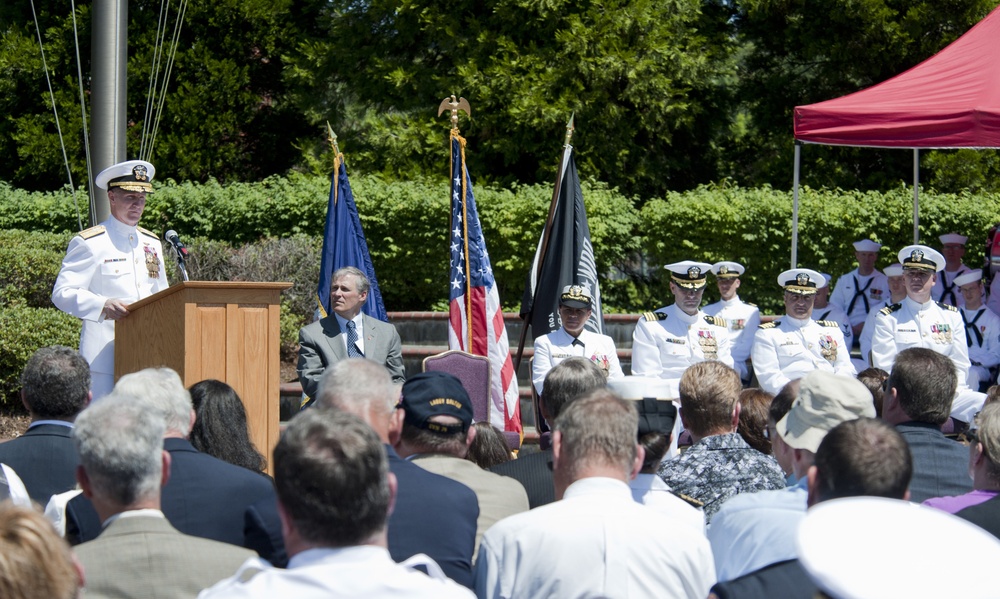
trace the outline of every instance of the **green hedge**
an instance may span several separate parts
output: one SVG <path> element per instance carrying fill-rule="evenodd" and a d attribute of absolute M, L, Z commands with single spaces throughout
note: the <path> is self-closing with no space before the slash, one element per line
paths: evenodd
<path fill-rule="evenodd" d="M 57 344 L 77 348 L 81 325 L 81 321 L 54 308 L 33 308 L 22 306 L 0 306 L 0 331 L 2 331 L 3 343 L 0 343 L 0 409 L 21 410 L 19 380 L 25 364 L 32 354 L 41 347 Z"/>

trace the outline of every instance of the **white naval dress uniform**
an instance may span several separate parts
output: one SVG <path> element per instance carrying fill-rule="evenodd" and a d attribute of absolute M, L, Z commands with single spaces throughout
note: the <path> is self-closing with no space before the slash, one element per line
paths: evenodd
<path fill-rule="evenodd" d="M 913 347 L 929 348 L 950 358 L 957 370 L 958 386 L 951 413 L 956 418 L 968 423 L 981 408 L 986 395 L 969 389 L 967 385 L 967 375 L 971 366 L 964 331 L 964 326 L 958 308 L 930 300 L 922 305 L 907 296 L 902 302 L 885 307 L 877 313 L 872 340 L 872 365 L 890 373 L 896 356 L 900 351 Z"/>
<path fill-rule="evenodd" d="M 854 336 L 852 326 L 846 313 L 837 305 L 831 303 L 823 308 L 814 308 L 812 316 L 815 321 L 830 321 L 838 323 L 844 338 L 845 346 L 849 351 L 854 345 Z M 862 360 L 851 357 L 851 360 L 857 372 L 867 367 L 867 363 Z"/>
<path fill-rule="evenodd" d="M 678 388 L 681 375 L 690 365 L 707 360 L 718 360 L 733 368 L 729 335 L 724 320 L 710 316 L 699 310 L 695 315 L 688 315 L 674 304 L 643 315 L 639 320 L 633 333 L 632 375 L 663 378 L 669 382 L 671 398 L 679 397 Z"/>
<path fill-rule="evenodd" d="M 871 275 L 865 276 L 859 274 L 857 268 L 839 278 L 829 298 L 830 303 L 840 308 L 848 317 L 851 327 L 861 324 L 866 320 L 867 316 L 875 306 L 883 303 L 889 298 L 890 294 L 887 277 L 881 271 L 875 270 Z"/>
<path fill-rule="evenodd" d="M 859 336 L 859 344 L 862 357 L 868 367 L 872 366 L 871 360 L 872 338 L 874 330 L 875 320 L 879 310 L 890 305 L 889 299 L 878 304 L 873 305 L 872 309 L 866 318 L 865 323 Z"/>
<path fill-rule="evenodd" d="M 984 306 L 974 310 L 962 308 L 961 312 L 966 329 L 969 357 L 971 365 L 967 381 L 969 388 L 973 390 L 978 390 L 981 383 L 992 382 L 990 375 L 990 368 L 1000 364 L 1000 316 Z"/>
<path fill-rule="evenodd" d="M 538 394 L 541 396 L 544 378 L 553 367 L 569 357 L 584 357 L 598 365 L 607 375 L 609 379 L 625 378 L 617 353 L 617 350 L 611 337 L 584 329 L 577 338 L 573 338 L 562 326 L 558 330 L 538 338 L 534 341 L 534 357 L 532 363 L 532 380 Z"/>
<path fill-rule="evenodd" d="M 931 296 L 932 300 L 962 308 L 965 304 L 964 298 L 956 285 L 954 285 L 954 279 L 963 274 L 970 272 L 969 268 L 963 264 L 958 270 L 953 272 L 945 270 L 939 272 L 937 279 L 932 288 Z"/>
<path fill-rule="evenodd" d="M 729 300 L 721 300 L 705 307 L 702 312 L 710 316 L 715 316 L 723 319 L 729 332 L 731 348 L 731 353 L 734 363 L 734 367 L 740 374 L 742 380 L 746 381 L 750 379 L 747 364 L 753 343 L 754 334 L 760 323 L 760 317 L 759 310 L 756 305 L 743 302 L 738 295 Z"/>
<path fill-rule="evenodd" d="M 786 383 L 816 370 L 822 370 L 844 376 L 855 377 L 856 371 L 850 359 L 849 350 L 839 324 L 832 321 L 800 320 L 786 315 L 777 320 L 761 325 L 756 333 L 752 354 L 754 369 L 761 389 L 776 395 Z"/>
<path fill-rule="evenodd" d="M 120 299 L 128 305 L 169 287 L 164 266 L 162 245 L 156 235 L 145 229 L 127 225 L 112 217 L 99 225 L 86 230 L 74 237 L 70 242 L 52 293 L 52 302 L 61 310 L 83 320 L 79 351 L 91 366 L 93 399 L 96 400 L 110 392 L 114 384 L 114 321 L 102 317 L 106 299 Z"/>

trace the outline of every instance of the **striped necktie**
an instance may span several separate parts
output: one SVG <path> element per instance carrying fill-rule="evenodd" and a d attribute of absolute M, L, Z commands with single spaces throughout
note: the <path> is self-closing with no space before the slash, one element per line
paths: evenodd
<path fill-rule="evenodd" d="M 356 328 L 356 324 L 352 321 L 347 321 L 347 352 L 349 357 L 364 357 L 364 355 L 357 347 L 358 336 Z"/>

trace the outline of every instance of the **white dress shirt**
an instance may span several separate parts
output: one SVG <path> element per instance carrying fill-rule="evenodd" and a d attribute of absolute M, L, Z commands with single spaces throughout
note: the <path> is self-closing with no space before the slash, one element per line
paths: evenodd
<path fill-rule="evenodd" d="M 584 357 L 598 365 L 606 374 L 609 379 L 625 378 L 614 342 L 611 337 L 584 329 L 575 339 L 562 327 L 555 331 L 537 338 L 534 343 L 534 357 L 532 363 L 532 381 L 538 394 L 541 395 L 545 377 L 552 368 L 569 357 Z"/>
<path fill-rule="evenodd" d="M 293 599 L 340 599 L 344 598 L 385 599 L 408 598 L 445 599 L 474 597 L 470 590 L 444 577 L 436 563 L 422 553 L 401 564 L 393 562 L 387 550 L 377 546 L 364 545 L 335 549 L 312 549 L 298 553 L 290 559 L 287 569 L 277 569 L 261 558 L 248 559 L 234 575 L 204 590 L 198 595 L 198 599 Z M 428 567 L 429 576 L 413 568 L 414 564 Z"/>
<path fill-rule="evenodd" d="M 476 594 L 483 598 L 515 598 L 558 597 L 562 599 L 589 597 L 642 598 L 662 597 L 704 599 L 715 580 L 715 569 L 708 541 L 702 533 L 634 500 L 629 488 L 623 481 L 609 478 L 586 478 L 569 485 L 563 499 L 502 520 L 486 532 L 476 566 Z"/>
<path fill-rule="evenodd" d="M 662 478 L 655 474 L 646 474 L 640 473 L 628 483 L 634 499 L 638 502 L 660 512 L 666 516 L 688 524 L 697 531 L 704 533 L 706 529 L 705 516 L 703 512 L 676 496 Z"/>
<path fill-rule="evenodd" d="M 363 312 L 359 312 L 352 320 L 356 327 L 357 338 L 356 346 L 360 352 L 364 355 L 364 337 L 363 316 Z M 345 353 L 348 351 L 347 346 L 348 331 L 347 324 L 349 321 L 338 314 L 334 313 L 340 327 L 343 332 L 343 340 Z"/>

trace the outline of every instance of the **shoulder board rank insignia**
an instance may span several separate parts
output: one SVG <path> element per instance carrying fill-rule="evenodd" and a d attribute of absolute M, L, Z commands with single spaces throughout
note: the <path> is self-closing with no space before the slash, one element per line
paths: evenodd
<path fill-rule="evenodd" d="M 97 225 L 84 230 L 78 234 L 84 239 L 89 239 L 96 236 L 100 235 L 106 232 L 105 226 L 101 225 Z"/>
<path fill-rule="evenodd" d="M 708 323 L 713 325 L 722 327 L 726 327 L 727 325 L 724 319 L 716 316 L 705 315 L 704 320 Z"/>
<path fill-rule="evenodd" d="M 137 230 L 142 233 L 155 239 L 159 239 L 158 236 L 151 231 L 142 227 L 141 227 L 136 226 Z"/>
<path fill-rule="evenodd" d="M 940 302 L 935 302 L 940 308 L 945 310 L 957 312 L 958 308 L 954 306 Z"/>
<path fill-rule="evenodd" d="M 835 321 L 825 320 L 816 321 L 819 325 L 824 327 L 839 328 L 839 324 Z"/>
<path fill-rule="evenodd" d="M 647 312 L 643 314 L 643 318 L 647 321 L 653 321 L 664 320 L 667 318 L 667 314 L 659 312 Z"/>
<path fill-rule="evenodd" d="M 901 309 L 901 303 L 895 303 L 897 304 L 890 305 L 885 307 L 880 310 L 880 313 L 884 315 L 889 315 L 892 313 Z"/>
<path fill-rule="evenodd" d="M 693 507 L 697 508 L 701 508 L 704 506 L 704 502 L 684 494 L 673 491 L 670 491 L 673 495 L 682 500 Z"/>
<path fill-rule="evenodd" d="M 761 329 L 768 329 L 777 327 L 780 323 L 780 320 L 776 320 L 770 322 L 759 325 L 760 330 Z"/>

